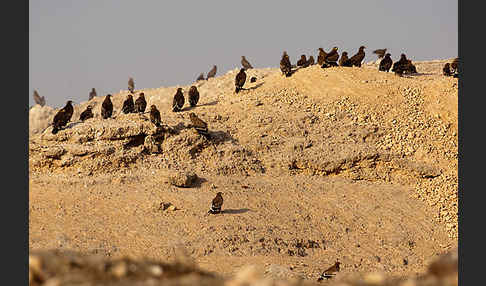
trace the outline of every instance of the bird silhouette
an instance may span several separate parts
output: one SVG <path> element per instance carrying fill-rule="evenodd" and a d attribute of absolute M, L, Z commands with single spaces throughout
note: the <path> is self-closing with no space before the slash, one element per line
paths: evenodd
<path fill-rule="evenodd" d="M 243 68 L 241 68 L 239 73 L 236 75 L 235 80 L 235 93 L 237 93 L 242 89 L 244 84 L 246 80 L 247 74 L 246 76 L 245 69 Z"/>
<path fill-rule="evenodd" d="M 204 73 L 202 73 L 197 77 L 196 81 L 202 80 L 206 79 L 204 77 Z"/>
<path fill-rule="evenodd" d="M 92 89 L 89 94 L 89 99 L 87 100 L 90 100 L 97 96 L 97 94 L 95 88 L 92 88 Z"/>
<path fill-rule="evenodd" d="M 459 73 L 458 66 L 459 68 L 459 58 L 455 58 L 450 65 L 451 69 L 452 69 L 451 72 L 455 74 Z"/>
<path fill-rule="evenodd" d="M 134 92 L 134 88 L 135 86 L 133 78 L 130 77 L 128 81 L 128 90 L 132 93 Z"/>
<path fill-rule="evenodd" d="M 329 279 L 335 276 L 336 275 L 335 273 L 340 271 L 340 262 L 338 261 L 336 261 L 334 265 L 323 271 L 323 272 L 320 276 L 317 281 L 321 281 L 325 279 Z"/>
<path fill-rule="evenodd" d="M 380 59 L 384 57 L 386 53 L 387 49 L 386 48 L 384 49 L 378 49 L 373 51 L 374 54 L 378 55 L 379 60 Z"/>
<path fill-rule="evenodd" d="M 355 66 L 361 67 L 361 64 L 365 56 L 364 48 L 365 49 L 366 47 L 361 45 L 358 51 L 358 52 L 349 59 L 354 67 Z"/>
<path fill-rule="evenodd" d="M 59 130 L 61 128 L 67 125 L 71 118 L 74 110 L 72 105 L 72 101 L 68 100 L 65 106 L 60 110 L 58 112 L 54 117 L 53 120 L 53 125 L 52 134 L 56 134 Z"/>
<path fill-rule="evenodd" d="M 177 112 L 181 111 L 184 105 L 185 100 L 183 95 L 182 88 L 178 88 L 175 95 L 174 96 L 173 100 L 172 109 L 173 112 Z"/>
<path fill-rule="evenodd" d="M 111 99 L 112 94 L 107 94 L 109 95 L 106 95 L 104 100 L 101 106 L 101 115 L 103 119 L 106 119 L 111 117 L 113 112 L 113 105 Z"/>
<path fill-rule="evenodd" d="M 380 62 L 379 65 L 379 71 L 384 71 L 389 72 L 389 71 L 392 66 L 393 62 L 391 58 L 391 54 L 389 53 L 388 52 Z"/>
<path fill-rule="evenodd" d="M 215 65 L 213 65 L 213 68 L 208 72 L 207 76 L 206 80 L 207 79 L 211 78 L 215 76 L 217 71 L 217 66 Z"/>
<path fill-rule="evenodd" d="M 190 121 L 191 121 L 191 125 L 197 132 L 199 134 L 207 138 L 208 139 L 210 139 L 210 135 L 208 131 L 207 123 L 200 119 L 195 113 L 191 112 L 189 115 Z"/>
<path fill-rule="evenodd" d="M 191 86 L 188 93 L 188 100 L 190 104 L 191 108 L 192 107 L 196 106 L 199 100 L 199 96 L 200 96 L 196 86 Z"/>
<path fill-rule="evenodd" d="M 297 62 L 297 66 L 303 67 L 305 67 L 303 66 L 307 64 L 307 60 L 305 55 L 303 55 L 305 54 L 301 55 L 301 57 Z"/>
<path fill-rule="evenodd" d="M 253 67 L 248 61 L 245 57 L 246 56 L 242 56 L 241 59 L 241 63 L 244 69 L 245 68 L 246 70 L 250 69 L 254 68 Z"/>
<path fill-rule="evenodd" d="M 41 98 L 36 90 L 34 90 L 33 94 L 33 98 L 35 103 L 41 105 L 39 106 L 44 106 L 46 102 L 45 103 L 45 99 L 43 95 Z"/>
<path fill-rule="evenodd" d="M 328 53 L 326 55 L 324 59 L 325 63 L 332 66 L 337 66 L 337 62 L 339 58 L 339 55 L 337 51 L 338 51 L 338 47 L 333 47 L 331 51 Z"/>
<path fill-rule="evenodd" d="M 159 111 L 155 105 L 151 105 L 150 110 L 150 121 L 158 127 L 160 126 L 161 120 L 161 116 Z"/>
<path fill-rule="evenodd" d="M 92 107 L 91 105 L 88 105 L 84 111 L 80 114 L 80 118 L 79 119 L 84 122 L 86 120 L 90 118 L 93 118 Z"/>
<path fill-rule="evenodd" d="M 352 64 L 348 57 L 348 53 L 345 51 L 344 51 L 341 56 L 339 60 L 339 65 L 345 67 L 351 67 L 352 65 Z"/>
<path fill-rule="evenodd" d="M 282 74 L 286 76 L 286 77 L 290 77 L 291 75 L 291 63 L 288 55 L 286 51 L 284 51 L 280 63 L 280 67 Z"/>
<path fill-rule="evenodd" d="M 144 93 L 142 92 L 138 95 L 140 96 L 136 99 L 134 109 L 135 107 L 135 112 L 137 112 L 141 113 L 145 112 L 145 111 L 147 104 L 146 99 L 145 101 Z"/>
<path fill-rule="evenodd" d="M 451 76 L 452 74 L 450 67 L 450 63 L 445 63 L 445 64 L 443 68 L 443 75 L 446 76 Z"/>
<path fill-rule="evenodd" d="M 308 65 L 310 66 L 315 64 L 315 61 L 313 56 L 311 54 L 308 59 Z"/>
<path fill-rule="evenodd" d="M 126 114 L 131 113 L 132 113 L 135 111 L 133 98 L 132 94 L 128 94 L 127 97 L 127 99 L 123 102 L 122 111 L 122 112 Z"/>
<path fill-rule="evenodd" d="M 327 55 L 327 53 L 322 49 L 324 48 L 319 48 L 318 50 L 319 52 L 317 60 L 317 64 L 320 66 L 321 66 L 325 63 L 325 59 Z"/>
<path fill-rule="evenodd" d="M 210 209 L 208 212 L 210 214 L 217 214 L 221 213 L 221 209 L 223 204 L 223 201 L 222 192 L 218 192 L 215 197 L 212 201 Z"/>

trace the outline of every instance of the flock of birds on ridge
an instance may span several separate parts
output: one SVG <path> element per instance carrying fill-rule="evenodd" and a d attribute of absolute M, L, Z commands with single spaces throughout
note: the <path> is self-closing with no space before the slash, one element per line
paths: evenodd
<path fill-rule="evenodd" d="M 360 67 L 365 55 L 365 46 L 361 46 L 356 54 L 349 58 L 346 51 L 339 56 L 337 47 L 333 47 L 328 54 L 320 47 L 317 60 L 317 64 L 324 68 L 336 66 L 347 67 L 355 66 Z M 386 53 L 386 49 L 379 49 L 372 52 L 381 59 L 378 70 L 387 72 L 391 69 L 396 75 L 410 74 L 417 73 L 416 68 L 404 53 L 397 62 L 393 63 L 390 53 Z M 123 104 L 121 111 L 126 114 L 131 113 L 144 113 L 147 105 L 143 92 L 139 92 L 139 96 L 134 102 L 133 97 L 135 84 L 133 78 L 129 78 L 128 85 L 129 94 Z M 284 50 L 280 63 L 280 69 L 283 75 L 290 77 L 297 69 L 307 67 L 316 64 L 312 55 L 307 59 L 305 55 L 301 55 L 295 66 L 291 64 L 288 54 Z M 58 133 L 71 119 L 74 110 L 70 99 L 63 108 L 57 112 L 53 119 L 52 126 L 52 134 Z M 245 70 L 253 68 L 246 58 L 242 55 L 241 61 L 242 67 L 235 78 L 235 94 L 243 89 L 247 76 Z M 207 124 L 192 112 L 188 114 L 193 128 L 201 135 L 210 140 Z M 110 98 L 112 94 L 107 94 L 101 106 L 101 118 L 107 119 L 113 116 L 113 104 Z M 172 111 L 177 112 L 182 111 L 185 101 L 182 88 L 178 88 L 173 98 Z M 443 68 L 443 75 L 457 77 L 459 73 L 458 68 L 459 59 L 455 58 L 451 63 L 446 63 Z M 223 203 L 222 192 L 218 192 L 212 201 L 208 214 L 220 214 Z M 317 281 L 333 277 L 340 269 L 340 262 L 336 261 L 334 265 L 323 271 Z M 195 107 L 199 100 L 199 94 L 197 87 L 193 85 L 188 92 L 188 102 L 191 107 Z M 155 105 L 150 105 L 150 120 L 155 126 L 160 127 L 161 121 L 160 113 Z M 88 105 L 86 109 L 80 115 L 80 120 L 84 121 L 93 117 L 92 106 Z M 205 78 L 202 72 L 195 81 L 210 79 L 216 75 L 217 68 L 215 64 Z M 38 95 L 34 89 L 34 99 L 37 104 L 45 106 L 45 98 Z M 93 87 L 89 95 L 89 101 L 97 95 Z M 249 82 L 255 82 L 256 78 L 252 77 Z"/>

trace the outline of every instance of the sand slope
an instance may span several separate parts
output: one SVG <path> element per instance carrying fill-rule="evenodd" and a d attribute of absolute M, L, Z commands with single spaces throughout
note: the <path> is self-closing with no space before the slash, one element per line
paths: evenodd
<path fill-rule="evenodd" d="M 290 78 L 282 77 L 278 68 L 251 69 L 247 77 L 256 76 L 258 81 L 244 85 L 248 89 L 234 95 L 234 79 L 238 68 L 222 76 L 196 83 L 202 97 L 197 107 L 180 113 L 169 112 L 176 87 L 143 90 L 149 105 L 156 104 L 170 130 L 160 135 L 148 121 L 148 115 L 119 114 L 127 90 L 113 96 L 116 119 L 101 120 L 98 113 L 103 97 L 93 98 L 95 118 L 83 123 L 74 123 L 57 134 L 30 132 L 29 245 L 31 249 L 62 248 L 117 257 L 126 255 L 168 261 L 178 258 L 176 249 L 184 248 L 188 256 L 204 269 L 229 276 L 246 264 L 255 264 L 266 270 L 268 276 L 301 277 L 312 280 L 326 267 L 338 259 L 342 262 L 342 273 L 381 271 L 402 275 L 423 272 L 429 261 L 457 244 L 457 79 L 441 77 L 441 67 L 445 61 L 416 62 L 419 75 L 401 78 L 389 73 L 378 72 L 376 66 L 370 64 L 360 68 L 331 68 L 323 70 L 317 66 L 299 70 Z M 194 171 L 200 178 L 193 188 L 180 188 L 170 185 L 168 177 L 179 171 Z M 188 128 L 190 110 L 208 123 L 214 141 L 209 142 Z M 217 191 L 223 191 L 225 215 L 205 216 L 211 201 Z M 160 202 L 172 202 L 179 210 L 163 211 L 158 209 Z M 77 119 L 88 102 L 75 106 L 73 119 Z"/>

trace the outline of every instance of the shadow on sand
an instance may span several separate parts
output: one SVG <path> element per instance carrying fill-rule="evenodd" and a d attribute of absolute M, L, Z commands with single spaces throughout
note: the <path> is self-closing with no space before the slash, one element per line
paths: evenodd
<path fill-rule="evenodd" d="M 223 214 L 240 214 L 245 213 L 251 210 L 247 208 L 243 208 L 241 209 L 225 209 L 220 212 Z"/>

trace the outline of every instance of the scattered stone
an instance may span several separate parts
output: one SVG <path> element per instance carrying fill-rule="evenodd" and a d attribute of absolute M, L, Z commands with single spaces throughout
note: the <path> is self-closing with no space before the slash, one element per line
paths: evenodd
<path fill-rule="evenodd" d="M 191 187 L 197 182 L 198 178 L 198 176 L 193 172 L 178 172 L 169 176 L 169 183 L 177 187 L 183 187 L 187 188 Z"/>

